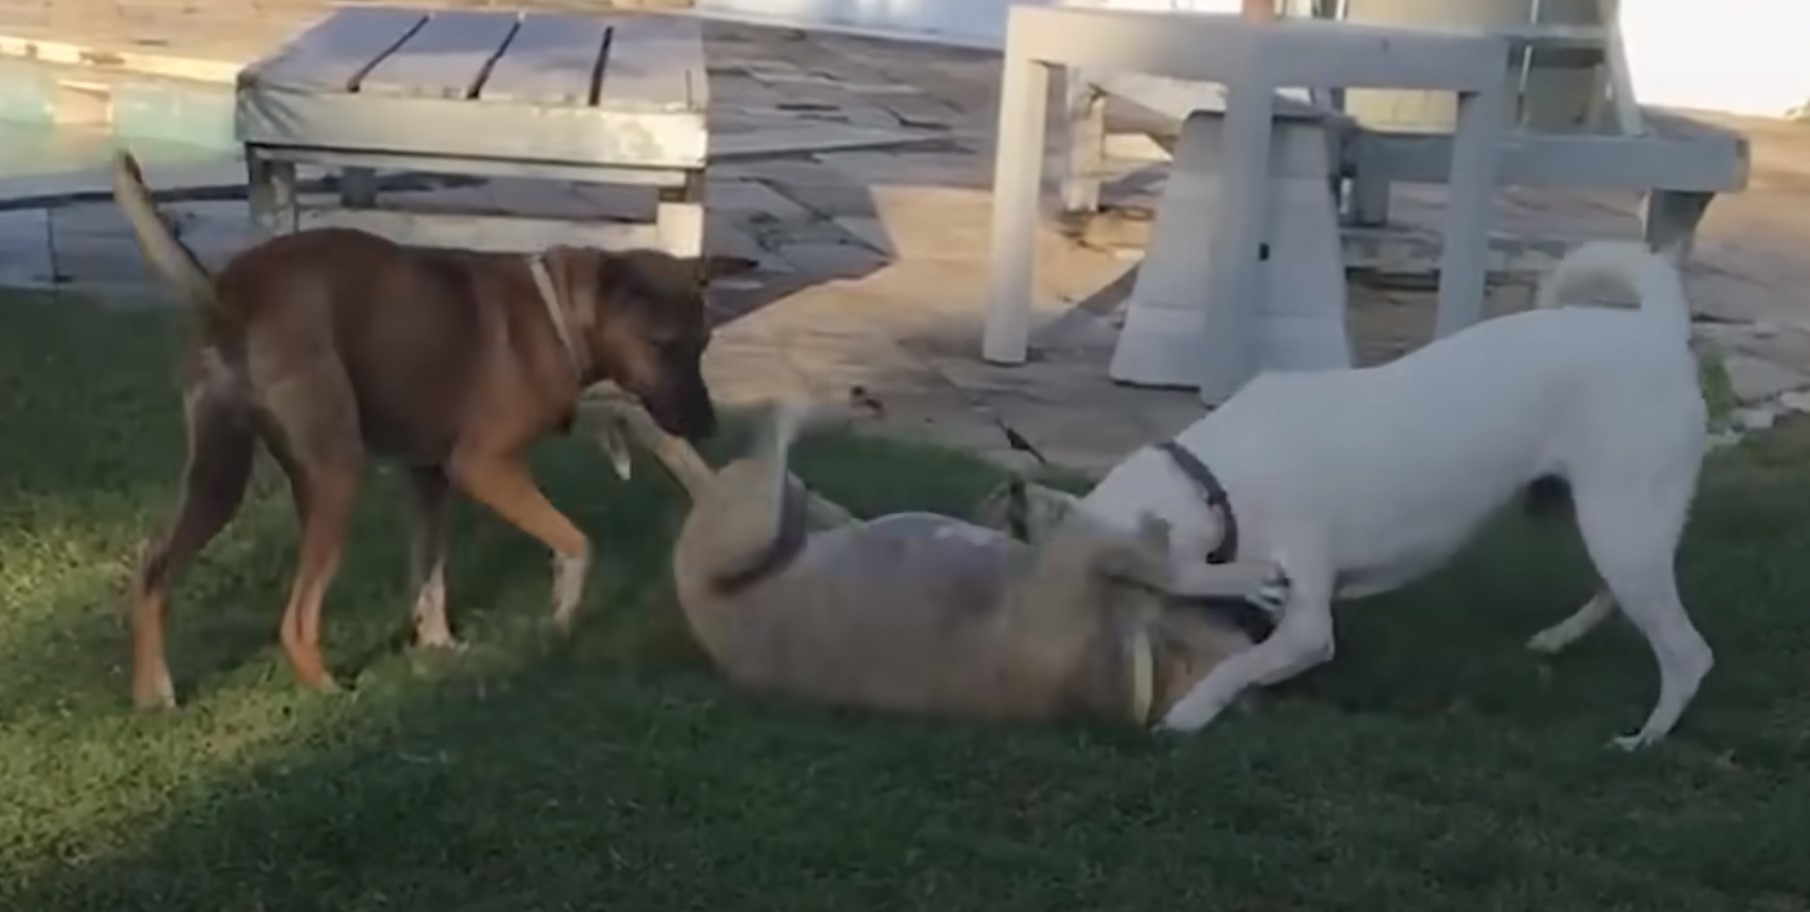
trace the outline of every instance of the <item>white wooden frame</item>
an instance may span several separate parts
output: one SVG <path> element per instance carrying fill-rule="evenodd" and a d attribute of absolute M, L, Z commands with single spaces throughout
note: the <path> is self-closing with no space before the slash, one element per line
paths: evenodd
<path fill-rule="evenodd" d="M 1018 364 L 1026 359 L 1051 68 L 1127 69 L 1228 86 L 1225 172 L 1242 178 L 1227 182 L 1227 204 L 1217 215 L 1210 298 L 1218 301 L 1241 300 L 1259 262 L 1259 227 L 1275 89 L 1282 86 L 1414 88 L 1457 92 L 1460 102 L 1459 128 L 1447 182 L 1453 189 L 1448 215 L 1436 333 L 1446 335 L 1480 318 L 1489 220 L 1507 88 L 1507 43 L 1495 36 L 1464 36 L 1316 21 L 1251 22 L 1232 15 L 1158 13 L 1016 6 L 1009 11 L 1000 102 L 994 181 L 991 278 L 982 341 L 982 357 L 993 363 Z M 1223 344 L 1202 353 L 1209 370 L 1244 376 L 1248 352 L 1242 344 Z M 1215 308 L 1225 324 L 1207 328 L 1211 340 L 1243 340 L 1240 307 Z"/>
<path fill-rule="evenodd" d="M 240 75 L 237 96 L 238 134 L 245 146 L 253 219 L 271 234 L 329 225 L 363 228 L 404 243 L 513 251 L 539 250 L 556 243 L 659 248 L 678 256 L 699 256 L 703 246 L 708 90 L 699 22 L 687 18 L 647 15 L 589 16 L 491 11 L 440 11 L 412 8 L 350 7 L 337 10 Z M 421 213 L 379 208 L 375 171 L 391 170 L 653 186 L 660 197 L 653 223 L 601 223 L 476 213 Z M 294 174 L 299 163 L 340 170 L 340 206 L 304 207 L 297 200 Z"/>

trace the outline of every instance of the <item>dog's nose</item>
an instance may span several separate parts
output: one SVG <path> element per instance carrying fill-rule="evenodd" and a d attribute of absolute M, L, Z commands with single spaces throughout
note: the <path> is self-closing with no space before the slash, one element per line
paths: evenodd
<path fill-rule="evenodd" d="M 706 405 L 704 409 L 694 415 L 690 431 L 686 436 L 694 442 L 706 440 L 714 436 L 717 430 L 717 417 L 713 406 Z"/>

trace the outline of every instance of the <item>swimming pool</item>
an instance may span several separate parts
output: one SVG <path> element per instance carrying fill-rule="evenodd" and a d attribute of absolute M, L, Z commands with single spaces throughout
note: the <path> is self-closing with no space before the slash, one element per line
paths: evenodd
<path fill-rule="evenodd" d="M 19 60 L 0 60 L 0 169 L 0 178 L 89 170 L 105 166 L 113 148 L 125 143 L 144 161 L 162 164 L 181 164 L 216 160 L 239 151 L 234 135 L 232 86 L 114 73 L 101 78 L 76 70 Z M 92 109 L 80 122 L 59 122 L 59 107 L 67 121 L 72 106 Z"/>

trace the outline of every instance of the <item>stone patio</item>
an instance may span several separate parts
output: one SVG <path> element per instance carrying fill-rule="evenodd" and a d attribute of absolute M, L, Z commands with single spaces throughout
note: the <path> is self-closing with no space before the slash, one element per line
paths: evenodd
<path fill-rule="evenodd" d="M 1138 252 L 1092 230 L 1078 234 L 1048 222 L 1039 238 L 1039 358 L 1019 369 L 990 368 L 977 355 L 987 250 L 990 131 L 998 61 L 986 52 L 711 22 L 707 27 L 714 129 L 763 154 L 711 166 L 709 244 L 713 250 L 757 257 L 763 268 L 750 279 L 724 283 L 714 293 L 720 328 L 706 364 L 713 389 L 728 402 L 799 388 L 832 396 L 857 383 L 883 398 L 896 429 L 1008 458 L 1002 421 L 1067 468 L 1095 473 L 1138 445 L 1179 429 L 1203 412 L 1191 394 L 1123 388 L 1105 378 L 1122 278 Z M 1709 346 L 1721 353 L 1744 402 L 1776 412 L 1780 398 L 1810 383 L 1810 125 L 1745 120 L 1753 138 L 1754 179 L 1747 194 L 1719 199 L 1708 215 L 1689 282 Z M 106 197 L 106 175 L 90 172 L 0 181 L 0 284 L 41 286 L 103 297 L 116 306 L 160 306 L 169 299 L 147 275 L 123 222 Z M 77 9 L 111 4 L 0 0 L 0 50 L 45 41 L 92 49 L 116 67 L 124 48 L 227 70 L 262 53 L 323 6 L 306 0 L 238 5 L 236 15 L 178 3 L 125 21 L 113 13 L 88 26 Z M 243 177 L 240 163 L 226 159 L 151 170 L 153 185 L 203 197 L 172 204 L 185 238 L 217 264 L 252 238 L 243 200 L 230 199 Z M 417 181 L 387 194 L 426 207 L 456 202 L 508 211 L 624 214 L 653 202 L 633 194 L 495 181 L 454 186 Z M 1353 283 L 1353 323 L 1364 362 L 1384 361 L 1423 342 L 1430 330 L 1432 293 L 1427 287 L 1358 279 Z M 1636 199 L 1513 192 L 1502 196 L 1503 223 L 1560 234 L 1630 232 Z M 1108 200 L 1130 212 L 1160 191 L 1160 170 L 1109 186 Z M 1504 281 L 1491 287 L 1490 312 L 1525 307 L 1530 288 Z M 893 142 L 881 148 L 837 149 L 835 140 L 863 130 L 888 130 Z M 1410 189 L 1397 207 L 1406 213 L 1437 202 Z"/>

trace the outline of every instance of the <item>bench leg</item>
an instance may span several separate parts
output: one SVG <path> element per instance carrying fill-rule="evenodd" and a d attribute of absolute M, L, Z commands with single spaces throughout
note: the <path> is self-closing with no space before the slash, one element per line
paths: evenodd
<path fill-rule="evenodd" d="M 1067 74 L 1066 145 L 1061 188 L 1063 214 L 1090 214 L 1098 212 L 1102 174 L 1105 158 L 1105 94 L 1084 78 L 1082 73 L 1072 70 Z"/>
<path fill-rule="evenodd" d="M 1445 338 L 1476 323 L 1482 318 L 1489 250 L 1489 231 L 1493 216 L 1498 166 L 1507 100 L 1503 85 L 1496 85 L 1477 93 L 1460 93 L 1456 135 L 1447 187 L 1447 199 L 1434 338 Z"/>
<path fill-rule="evenodd" d="M 1715 193 L 1654 190 L 1647 195 L 1644 207 L 1644 238 L 1649 247 L 1666 258 L 1676 267 L 1682 270 L 1690 258 L 1697 228 L 1709 205 L 1715 197 Z"/>
<path fill-rule="evenodd" d="M 1039 199 L 1043 167 L 1043 145 L 1047 116 L 1048 67 L 1021 54 L 1008 43 L 1001 83 L 993 184 L 988 296 L 983 327 L 982 356 L 988 362 L 1005 365 L 1023 364 L 1027 359 L 1034 276 L 1034 258 L 1039 220 Z"/>
<path fill-rule="evenodd" d="M 368 168 L 346 168 L 341 171 L 340 182 L 340 192 L 342 205 L 348 208 L 375 208 L 378 190 L 375 170 Z"/>
<path fill-rule="evenodd" d="M 1251 332 L 1257 315 L 1268 299 L 1267 264 L 1262 253 L 1271 230 L 1268 217 L 1271 191 L 1269 163 L 1274 115 L 1274 84 L 1261 62 L 1254 59 L 1241 68 L 1240 78 L 1229 83 L 1221 149 L 1220 205 L 1213 217 L 1211 248 L 1204 253 L 1211 270 L 1207 281 L 1199 395 L 1206 405 L 1219 406 L 1244 386 L 1256 372 L 1257 360 Z"/>
<path fill-rule="evenodd" d="M 1391 183 L 1386 179 L 1367 172 L 1360 167 L 1350 180 L 1350 222 L 1356 226 L 1373 227 L 1386 225 L 1388 221 L 1391 195 Z"/>
<path fill-rule="evenodd" d="M 248 173 L 248 200 L 254 222 L 268 236 L 292 233 L 298 229 L 298 216 L 296 194 L 296 169 L 293 162 L 271 160 L 249 148 L 246 154 Z"/>
<path fill-rule="evenodd" d="M 660 244 L 665 252 L 677 257 L 697 257 L 702 255 L 705 223 L 704 197 L 704 177 L 702 172 L 691 172 L 682 186 L 660 189 L 656 226 Z"/>

